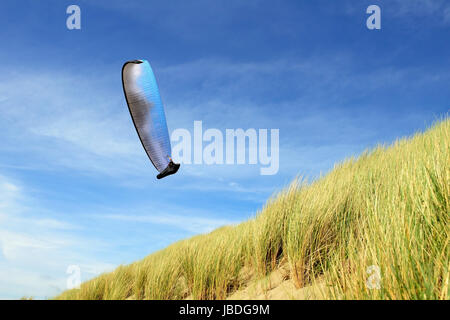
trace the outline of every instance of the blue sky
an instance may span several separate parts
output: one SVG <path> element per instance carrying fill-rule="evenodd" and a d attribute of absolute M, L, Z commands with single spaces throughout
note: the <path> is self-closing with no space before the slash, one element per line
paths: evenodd
<path fill-rule="evenodd" d="M 172 1 L 166 6 L 163 1 L 79 1 L 2 1 L 0 5 L 0 36 L 2 40 L 0 76 L 0 298 L 18 298 L 25 295 L 41 298 L 51 297 L 65 289 L 68 265 L 80 265 L 83 280 L 122 264 L 130 263 L 177 240 L 208 231 L 224 224 L 240 222 L 254 215 L 271 195 L 280 190 L 298 175 L 313 178 L 330 170 L 335 163 L 369 148 L 424 129 L 448 112 L 450 104 L 450 3 L 444 0 L 336 1 Z M 165 106 L 169 130 L 180 128 L 193 129 L 193 120 L 203 120 L 203 128 L 275 128 L 280 130 L 280 170 L 276 176 L 260 176 L 258 166 L 241 165 L 230 166 L 184 165 L 176 175 L 159 181 L 139 142 L 128 113 L 122 90 L 120 73 L 123 62 L 132 59 L 148 59 L 153 66 Z M 372 4 L 380 5 L 382 12 L 382 30 L 369 31 L 366 27 L 366 8 Z M 67 30 L 66 9 L 71 3 L 81 6 L 81 30 Z"/>

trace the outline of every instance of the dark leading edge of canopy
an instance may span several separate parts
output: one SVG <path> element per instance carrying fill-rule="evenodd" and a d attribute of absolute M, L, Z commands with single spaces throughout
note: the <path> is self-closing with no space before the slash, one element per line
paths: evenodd
<path fill-rule="evenodd" d="M 130 108 L 127 96 L 125 89 L 124 81 L 124 77 L 123 77 L 125 66 L 130 63 L 139 64 L 143 63 L 143 61 L 141 60 L 133 60 L 125 62 L 122 68 L 122 85 L 124 93 L 124 94 L 133 124 L 137 133 L 144 150 L 146 150 L 143 142 L 140 135 L 133 116 Z M 161 179 L 167 176 L 175 174 L 178 170 L 180 166 L 180 164 L 176 164 L 171 160 L 167 167 L 161 172 L 157 175 L 157 179 Z M 152 160 L 148 155 L 146 151 L 147 156 L 154 166 L 156 169 L 156 167 Z"/>

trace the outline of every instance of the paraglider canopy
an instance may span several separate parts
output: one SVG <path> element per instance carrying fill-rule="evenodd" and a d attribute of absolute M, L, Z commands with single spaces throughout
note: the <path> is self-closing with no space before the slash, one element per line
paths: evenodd
<path fill-rule="evenodd" d="M 180 166 L 172 161 L 170 140 L 163 106 L 156 80 L 152 69 L 149 63 L 145 60 L 134 60 L 124 63 L 122 70 L 122 80 L 123 88 L 129 111 L 140 140 L 149 158 L 154 166 L 159 172 L 156 178 L 160 179 L 177 172 Z"/>

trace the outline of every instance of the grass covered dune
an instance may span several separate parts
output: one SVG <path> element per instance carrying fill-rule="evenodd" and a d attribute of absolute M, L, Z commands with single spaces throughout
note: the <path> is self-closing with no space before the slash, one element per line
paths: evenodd
<path fill-rule="evenodd" d="M 113 272 L 104 274 L 82 284 L 81 288 L 64 292 L 55 299 L 224 299 L 252 282 L 263 278 L 280 268 L 288 270 L 285 277 L 299 288 L 311 286 L 321 288 L 321 297 L 328 299 L 449 299 L 449 264 L 450 162 L 450 119 L 447 118 L 424 133 L 417 134 L 412 138 L 399 140 L 389 147 L 380 146 L 356 159 L 351 158 L 338 165 L 327 175 L 310 184 L 299 179 L 268 202 L 255 218 L 235 226 L 226 226 L 209 233 L 178 242 L 135 263 L 119 267 Z M 378 289 L 369 289 L 367 282 L 372 280 L 377 267 L 380 272 Z"/>

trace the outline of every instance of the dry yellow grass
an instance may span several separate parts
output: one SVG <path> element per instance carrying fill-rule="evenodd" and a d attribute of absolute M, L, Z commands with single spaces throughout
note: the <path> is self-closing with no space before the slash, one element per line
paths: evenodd
<path fill-rule="evenodd" d="M 389 147 L 380 146 L 356 159 L 350 159 L 338 165 L 327 175 L 310 184 L 300 179 L 269 201 L 255 218 L 236 226 L 229 226 L 176 243 L 139 261 L 127 266 L 121 266 L 111 273 L 104 274 L 83 284 L 81 288 L 64 292 L 56 299 L 226 299 L 252 282 L 262 279 L 282 265 L 288 270 L 285 276 L 296 288 L 309 287 L 320 289 L 320 297 L 327 299 L 449 299 L 449 259 L 450 165 L 450 120 L 446 119 L 424 133 L 420 133 L 409 139 L 399 140 Z M 370 265 L 380 270 L 379 289 L 369 289 L 367 282 L 370 278 Z"/>

